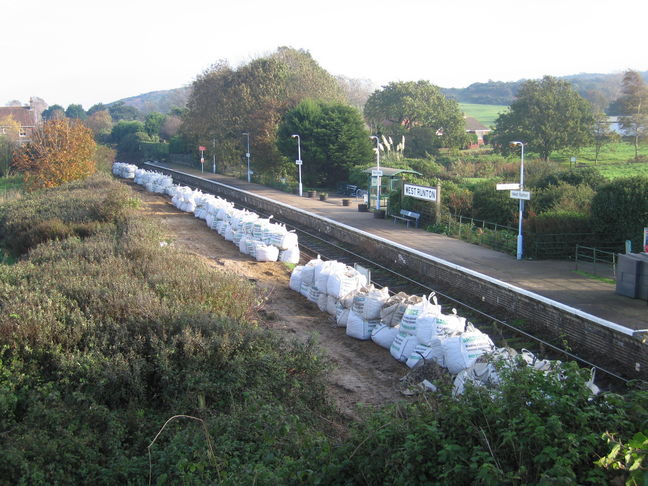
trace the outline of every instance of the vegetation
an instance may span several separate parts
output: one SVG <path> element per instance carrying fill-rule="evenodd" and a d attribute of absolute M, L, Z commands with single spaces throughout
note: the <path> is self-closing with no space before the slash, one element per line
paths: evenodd
<path fill-rule="evenodd" d="M 590 144 L 594 121 L 591 105 L 573 90 L 568 83 L 546 75 L 541 81 L 532 80 L 527 81 L 521 86 L 516 99 L 511 105 L 509 111 L 500 115 L 496 122 L 496 127 L 493 137 L 499 151 L 506 154 L 510 153 L 509 142 L 514 141 L 523 141 L 530 152 L 537 153 L 543 160 L 547 160 L 553 151 L 564 149 L 568 147 L 576 149 Z"/>
<path fill-rule="evenodd" d="M 290 137 L 294 134 L 299 134 L 302 159 L 306 161 L 302 168 L 302 176 L 305 185 L 316 187 L 333 187 L 339 182 L 348 181 L 350 169 L 371 162 L 373 156 L 370 140 L 361 115 L 356 109 L 346 105 L 304 100 L 292 110 L 284 115 L 277 131 L 277 141 L 279 149 L 286 158 L 296 158 L 297 154 L 296 140 Z M 294 163 L 290 162 L 291 171 Z"/>
<path fill-rule="evenodd" d="M 26 184 L 30 189 L 58 186 L 63 183 L 87 177 L 96 170 L 95 159 L 96 144 L 91 131 L 79 121 L 64 118 L 47 121 L 33 130 L 30 143 L 22 145 L 14 157 L 14 167 L 24 173 Z"/>
<path fill-rule="evenodd" d="M 487 127 L 494 127 L 497 118 L 501 113 L 505 112 L 509 105 L 491 105 L 483 104 L 463 103 L 459 103 L 459 107 L 463 112 L 467 116 L 473 117 Z"/>
<path fill-rule="evenodd" d="M 617 100 L 623 111 L 620 120 L 620 126 L 631 138 L 633 142 L 635 150 L 635 160 L 639 160 L 638 150 L 640 141 L 644 141 L 648 139 L 648 86 L 645 80 L 635 71 L 630 70 L 625 73 L 622 84 L 622 96 Z"/>

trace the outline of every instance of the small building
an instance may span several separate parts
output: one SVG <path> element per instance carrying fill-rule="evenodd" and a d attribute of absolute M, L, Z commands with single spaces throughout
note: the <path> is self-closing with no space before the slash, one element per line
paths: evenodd
<path fill-rule="evenodd" d="M 32 131 L 40 122 L 40 113 L 31 106 L 14 106 L 10 107 L 0 107 L 0 123 L 4 119 L 11 118 L 20 125 L 19 134 L 19 142 L 22 143 L 31 140 Z M 0 124 L 0 134 L 4 134 L 7 132 L 8 126 L 3 126 Z"/>
<path fill-rule="evenodd" d="M 382 171 L 380 190 L 381 207 L 384 208 L 390 192 L 398 190 L 400 187 L 403 175 L 408 174 L 423 175 L 415 170 L 384 167 L 380 166 L 380 171 Z M 369 208 L 376 208 L 377 192 L 377 183 L 378 177 L 372 175 L 378 168 L 374 166 L 362 171 L 370 176 L 369 183 L 368 200 Z"/>
<path fill-rule="evenodd" d="M 474 117 L 465 117 L 464 119 L 466 132 L 474 134 L 477 136 L 477 141 L 475 144 L 474 142 L 469 145 L 469 148 L 478 148 L 484 144 L 484 135 L 485 135 L 491 132 L 491 130 L 480 122 Z"/>

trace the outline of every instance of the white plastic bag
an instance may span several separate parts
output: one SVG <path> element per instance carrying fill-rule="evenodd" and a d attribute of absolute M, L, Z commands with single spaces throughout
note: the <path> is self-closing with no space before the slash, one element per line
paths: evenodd
<path fill-rule="evenodd" d="M 390 353 L 395 359 L 401 362 L 405 362 L 418 344 L 416 336 L 400 330 L 394 339 L 390 347 Z"/>
<path fill-rule="evenodd" d="M 399 327 L 391 327 L 385 324 L 379 323 L 373 330 L 371 336 L 372 341 L 382 347 L 386 349 L 390 349 L 391 345 L 399 331 Z"/>
<path fill-rule="evenodd" d="M 304 266 L 296 266 L 291 273 L 289 285 L 290 289 L 294 291 L 299 292 L 301 287 L 301 274 L 303 270 Z"/>
<path fill-rule="evenodd" d="M 444 352 L 444 359 L 445 365 L 451 374 L 457 374 L 462 370 L 471 366 L 478 357 L 494 349 L 494 345 L 489 336 L 470 326 L 470 329 L 458 336 L 448 338 L 443 342 Z"/>
<path fill-rule="evenodd" d="M 382 307 L 389 297 L 389 292 L 387 287 L 385 287 L 378 289 L 372 286 L 367 294 L 363 311 L 363 316 L 365 320 L 380 319 Z"/>

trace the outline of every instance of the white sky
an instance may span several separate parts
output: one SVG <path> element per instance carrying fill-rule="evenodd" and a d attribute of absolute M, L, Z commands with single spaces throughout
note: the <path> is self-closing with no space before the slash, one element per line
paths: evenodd
<path fill-rule="evenodd" d="M 191 83 L 195 77 L 219 59 L 227 59 L 233 67 L 284 45 L 308 50 L 319 64 L 333 74 L 371 80 L 380 86 L 391 81 L 424 79 L 442 87 L 464 87 L 474 82 L 505 81 L 592 72 L 607 73 L 629 69 L 648 70 L 647 0 L 325 0 L 98 0 L 0 0 L 0 106 L 15 98 L 26 104 L 31 96 L 39 96 L 50 104 L 81 103 L 85 109 L 98 102 L 106 103 L 151 91 L 176 88 Z"/>

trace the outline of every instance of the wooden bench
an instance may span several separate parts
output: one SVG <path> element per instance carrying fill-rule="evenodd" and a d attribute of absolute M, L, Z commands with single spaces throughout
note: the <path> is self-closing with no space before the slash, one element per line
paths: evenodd
<path fill-rule="evenodd" d="M 397 221 L 402 221 L 406 224 L 407 228 L 411 222 L 414 222 L 418 229 L 419 224 L 420 214 L 409 210 L 401 209 L 400 211 L 400 215 L 391 215 L 395 224 Z"/>

